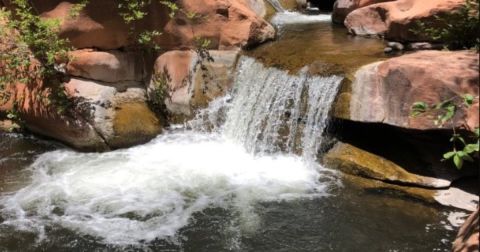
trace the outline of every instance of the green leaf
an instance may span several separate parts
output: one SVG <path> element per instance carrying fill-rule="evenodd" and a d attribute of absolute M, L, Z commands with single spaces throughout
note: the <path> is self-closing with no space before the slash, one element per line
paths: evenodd
<path fill-rule="evenodd" d="M 450 159 L 457 153 L 454 151 L 450 151 L 452 152 L 448 152 L 443 155 L 443 158 L 446 160 Z"/>
<path fill-rule="evenodd" d="M 454 163 L 457 168 L 457 169 L 461 169 L 463 166 L 463 160 L 458 154 L 458 152 L 455 156 L 454 154 L 453 161 Z"/>
<path fill-rule="evenodd" d="M 475 143 L 477 144 L 469 144 L 465 146 L 463 151 L 469 154 L 476 152 L 480 152 L 479 143 Z"/>
<path fill-rule="evenodd" d="M 464 104 L 468 107 L 469 107 L 473 104 L 474 100 L 475 99 L 473 95 L 469 94 L 465 94 L 463 97 L 464 101 Z"/>
<path fill-rule="evenodd" d="M 421 114 L 426 112 L 428 108 L 428 105 L 424 102 L 414 102 L 411 108 L 411 116 L 415 117 Z"/>

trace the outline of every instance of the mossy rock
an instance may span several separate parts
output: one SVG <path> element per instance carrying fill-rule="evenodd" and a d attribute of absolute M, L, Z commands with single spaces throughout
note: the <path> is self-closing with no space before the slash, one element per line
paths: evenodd
<path fill-rule="evenodd" d="M 374 190 L 375 191 L 382 192 L 395 195 L 400 197 L 404 197 L 416 199 L 428 203 L 436 203 L 435 196 L 438 191 L 435 189 L 430 189 L 414 187 L 396 185 L 382 182 L 383 181 L 369 179 L 357 176 L 347 174 L 343 174 L 342 178 L 348 183 L 351 184 L 356 188 L 361 190 L 370 191 Z"/>
<path fill-rule="evenodd" d="M 340 119 L 346 119 L 346 120 L 350 119 L 350 103 L 352 87 L 352 82 L 349 78 L 344 78 L 341 84 L 341 86 L 337 96 L 332 106 L 332 113 L 333 117 Z"/>
<path fill-rule="evenodd" d="M 331 150 L 327 152 L 323 159 L 324 163 L 327 167 L 337 169 L 351 175 L 374 179 L 394 184 L 407 185 L 429 188 L 446 188 L 450 186 L 451 182 L 446 180 L 423 176 L 414 174 L 407 171 L 403 168 L 392 162 L 380 156 L 368 152 L 346 143 L 338 142 Z"/>
<path fill-rule="evenodd" d="M 113 129 L 115 134 L 113 139 L 109 140 L 109 145 L 118 148 L 130 146 L 144 142 L 146 142 L 162 132 L 162 125 L 157 117 L 149 108 L 145 102 L 132 102 L 128 103 L 122 104 L 116 108 L 115 117 L 113 121 Z"/>

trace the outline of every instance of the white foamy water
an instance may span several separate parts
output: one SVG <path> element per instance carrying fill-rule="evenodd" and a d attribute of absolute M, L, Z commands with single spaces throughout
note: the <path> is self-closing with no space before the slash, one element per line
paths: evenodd
<path fill-rule="evenodd" d="M 331 20 L 331 15 L 327 14 L 310 15 L 302 14 L 298 12 L 294 12 L 287 11 L 283 12 L 279 12 L 271 19 L 271 23 L 277 27 L 281 27 L 282 25 L 295 24 L 306 24 L 311 23 L 330 22 Z"/>
<path fill-rule="evenodd" d="M 265 68 L 250 58 L 242 58 L 236 80 L 234 94 L 216 100 L 191 123 L 193 130 L 178 129 L 168 132 L 145 145 L 106 153 L 80 153 L 64 150 L 50 152 L 40 156 L 31 167 L 33 174 L 31 184 L 13 194 L 0 197 L 0 212 L 5 221 L 1 224 L 35 232 L 42 238 L 47 227 L 58 226 L 98 238 L 105 243 L 126 245 L 172 238 L 192 221 L 193 214 L 211 207 L 222 207 L 239 213 L 241 228 L 248 231 L 260 224 L 253 206 L 258 202 L 289 200 L 307 197 L 320 197 L 328 195 L 328 187 L 336 181 L 334 173 L 322 167 L 313 161 L 322 138 L 322 132 L 326 124 L 328 111 L 340 81 L 338 77 L 325 78 L 309 77 L 305 75 L 291 76 L 280 70 Z M 304 156 L 290 154 L 298 135 Z M 292 147 L 282 150 L 272 146 L 284 140 Z M 279 134 L 284 124 L 291 133 Z M 301 115 L 303 123 L 297 120 Z M 289 112 L 288 118 L 282 115 Z"/>
<path fill-rule="evenodd" d="M 24 229 L 41 231 L 46 225 L 55 224 L 90 235 L 103 238 L 106 243 L 127 244 L 174 236 L 179 229 L 187 225 L 193 213 L 209 207 L 232 205 L 247 219 L 255 219 L 250 210 L 251 204 L 257 201 L 286 200 L 301 197 L 325 196 L 325 186 L 318 182 L 321 170 L 317 167 L 304 164 L 298 157 L 285 155 L 256 157 L 246 152 L 242 147 L 232 143 L 218 135 L 187 132 L 166 134 L 143 146 L 101 154 L 86 154 L 69 151 L 55 151 L 42 155 L 32 166 L 34 172 L 32 184 L 13 195 L 2 198 L 0 204 L 4 206 L 3 214 L 12 217 L 3 224 L 12 224 Z"/>

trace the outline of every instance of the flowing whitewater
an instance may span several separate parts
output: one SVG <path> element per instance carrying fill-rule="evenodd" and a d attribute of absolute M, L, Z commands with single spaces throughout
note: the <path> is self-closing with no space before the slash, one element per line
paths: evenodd
<path fill-rule="evenodd" d="M 278 28 L 280 28 L 284 25 L 295 24 L 306 24 L 310 23 L 329 22 L 331 21 L 331 14 L 320 14 L 310 15 L 304 14 L 297 12 L 291 11 L 287 11 L 278 0 L 268 0 L 271 6 L 275 9 L 277 13 L 272 17 L 271 22 L 274 25 Z"/>
<path fill-rule="evenodd" d="M 278 0 L 268 0 L 268 4 L 269 2 L 271 6 L 278 12 L 284 12 L 286 11 Z"/>
<path fill-rule="evenodd" d="M 216 100 L 194 120 L 190 124 L 192 129 L 181 128 L 173 129 L 142 146 L 105 153 L 79 153 L 67 150 L 54 151 L 41 155 L 31 166 L 33 174 L 31 184 L 14 193 L 0 198 L 1 216 L 4 220 L 0 227 L 12 227 L 16 229 L 35 233 L 40 241 L 48 236 L 48 229 L 59 227 L 98 239 L 105 244 L 124 245 L 146 243 L 160 239 L 173 239 L 179 230 L 191 222 L 194 214 L 210 208 L 224 208 L 237 213 L 240 219 L 238 229 L 245 233 L 255 229 L 262 223 L 255 211 L 255 204 L 259 202 L 278 201 L 327 196 L 331 185 L 337 182 L 334 173 L 314 162 L 323 140 L 322 134 L 327 124 L 328 112 L 339 86 L 341 77 L 312 77 L 303 72 L 294 76 L 278 69 L 266 68 L 251 58 L 244 57 L 240 60 L 233 92 L 228 96 Z"/>
<path fill-rule="evenodd" d="M 240 61 L 239 71 L 233 104 L 227 115 L 224 132 L 225 135 L 243 144 L 248 151 L 255 153 L 276 153 L 283 151 L 287 153 L 302 152 L 304 157 L 307 162 L 315 159 L 323 140 L 322 134 L 327 125 L 327 118 L 330 107 L 337 93 L 342 78 L 337 76 L 325 77 L 312 77 L 302 72 L 297 75 L 290 75 L 284 71 L 273 68 L 266 68 L 251 58 L 245 58 Z"/>

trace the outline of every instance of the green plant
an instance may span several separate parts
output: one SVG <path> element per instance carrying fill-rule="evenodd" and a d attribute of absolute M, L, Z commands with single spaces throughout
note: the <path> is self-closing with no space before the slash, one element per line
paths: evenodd
<path fill-rule="evenodd" d="M 73 5 L 69 11 L 69 18 L 77 18 L 80 14 L 82 10 L 86 7 L 89 1 L 90 0 L 83 0 L 79 3 L 73 4 Z"/>
<path fill-rule="evenodd" d="M 161 114 L 165 115 L 169 113 L 167 113 L 167 109 L 165 104 L 165 100 L 171 98 L 169 91 L 168 84 L 171 80 L 170 76 L 167 69 L 165 68 L 163 73 L 158 73 L 154 75 L 152 79 L 153 85 L 153 89 L 150 95 L 149 101 L 152 108 Z"/>
<path fill-rule="evenodd" d="M 14 88 L 13 84 L 18 82 L 28 85 L 41 83 L 46 90 L 41 90 L 36 93 L 36 100 L 46 105 L 55 107 L 58 113 L 65 113 L 73 105 L 72 101 L 66 93 L 62 84 L 65 79 L 63 66 L 70 60 L 68 56 L 70 51 L 74 49 L 70 45 L 68 40 L 58 36 L 61 23 L 59 19 L 49 19 L 41 18 L 35 7 L 29 0 L 11 0 L 12 5 L 10 11 L 5 8 L 0 8 L 0 68 L 0 105 L 10 100 L 12 94 L 10 93 Z M 184 11 L 174 0 L 117 0 L 117 11 L 127 25 L 129 25 L 133 43 L 133 49 L 158 51 L 160 49 L 155 39 L 163 34 L 157 30 L 137 32 L 136 27 L 140 21 L 149 15 L 147 7 L 155 1 L 166 7 L 170 17 L 174 17 L 178 14 L 183 15 L 192 23 L 198 22 L 205 17 L 193 12 Z M 201 59 L 211 59 L 207 49 L 210 45 L 210 40 L 196 37 L 194 48 L 199 54 Z M 81 0 L 72 6 L 68 14 L 68 18 L 77 18 L 88 5 L 89 0 Z M 168 93 L 164 87 L 166 83 L 157 92 L 157 96 L 167 97 Z"/>
<path fill-rule="evenodd" d="M 465 4 L 461 6 L 458 10 L 440 15 L 435 15 L 433 20 L 429 21 L 418 21 L 416 24 L 416 28 L 411 31 L 420 36 L 425 36 L 433 41 L 441 42 L 446 44 L 447 48 L 452 49 L 465 49 L 476 48 L 477 52 L 480 47 L 480 32 L 479 13 L 478 9 L 480 0 L 466 0 Z"/>
<path fill-rule="evenodd" d="M 411 116 L 415 117 L 429 113 L 437 116 L 433 120 L 435 125 L 441 127 L 448 123 L 451 123 L 453 133 L 450 141 L 452 144 L 452 150 L 443 154 L 443 160 L 452 160 L 454 165 L 460 170 L 463 166 L 465 161 L 474 162 L 474 159 L 479 159 L 480 139 L 480 133 L 479 128 L 472 129 L 466 128 L 468 133 L 464 134 L 457 132 L 455 121 L 455 114 L 462 108 L 470 108 L 478 98 L 470 94 L 466 94 L 461 97 L 457 96 L 442 102 L 430 105 L 424 102 L 415 102 L 411 108 Z"/>
<path fill-rule="evenodd" d="M 41 97 L 41 100 L 54 100 L 54 104 L 65 107 L 57 107 L 57 111 L 65 111 L 65 109 L 70 102 L 67 96 L 56 92 L 64 92 L 64 90 L 59 91 L 57 84 L 62 77 L 63 73 L 59 72 L 58 62 L 68 62 L 68 52 L 72 50 L 67 40 L 59 37 L 58 32 L 60 28 L 60 21 L 57 19 L 45 19 L 40 17 L 33 6 L 26 0 L 12 0 L 13 9 L 9 11 L 4 8 L 0 9 L 0 43 L 1 47 L 0 62 L 0 95 L 3 104 L 8 101 L 14 88 L 12 85 L 19 82 L 28 85 L 41 83 L 45 84 L 45 90 L 36 90 L 37 95 L 44 95 L 49 97 Z M 87 1 L 83 1 L 79 4 L 74 6 L 73 10 L 70 15 L 74 16 L 78 14 L 85 5 Z"/>
<path fill-rule="evenodd" d="M 142 49 L 148 51 L 159 51 L 160 47 L 155 43 L 155 38 L 156 38 L 162 35 L 162 32 L 158 30 L 144 31 L 140 33 L 136 33 L 136 23 L 142 20 L 149 14 L 147 10 L 148 6 L 152 4 L 152 0 L 141 0 L 137 1 L 125 0 L 120 0 L 117 6 L 120 15 L 126 24 L 130 25 L 130 35 L 135 43 L 134 48 Z M 164 0 L 159 2 L 160 4 L 167 7 L 169 10 L 169 14 L 170 18 L 173 18 L 178 10 L 180 9 L 176 3 L 172 0 Z"/>

